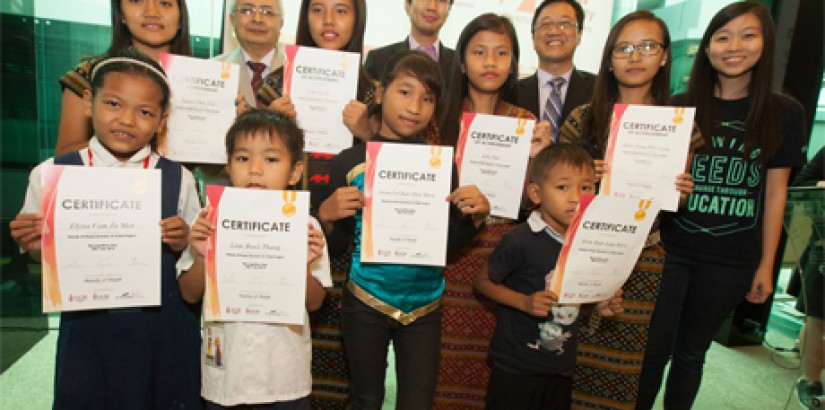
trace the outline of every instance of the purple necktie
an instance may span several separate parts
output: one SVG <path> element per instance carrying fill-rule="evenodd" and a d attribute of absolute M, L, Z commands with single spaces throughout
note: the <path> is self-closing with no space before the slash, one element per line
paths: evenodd
<path fill-rule="evenodd" d="M 437 62 L 438 60 L 435 45 L 430 45 L 432 46 L 424 47 L 419 47 L 419 50 L 422 51 L 432 58 L 433 60 Z"/>

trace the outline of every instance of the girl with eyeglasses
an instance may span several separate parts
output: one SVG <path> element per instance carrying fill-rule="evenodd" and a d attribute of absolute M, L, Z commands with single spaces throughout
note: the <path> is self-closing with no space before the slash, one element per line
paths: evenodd
<path fill-rule="evenodd" d="M 579 334 L 578 366 L 573 376 L 573 408 L 610 408 L 621 409 L 632 407 L 636 397 L 648 327 L 657 297 L 666 252 L 660 243 L 656 223 L 629 278 L 622 288 L 626 313 L 610 317 L 592 315 L 589 330 L 585 327 Z M 595 91 L 590 103 L 574 109 L 561 127 L 559 141 L 581 145 L 594 157 L 598 180 L 607 171 L 604 158 L 614 104 L 666 105 L 670 97 L 669 84 L 671 65 L 670 36 L 663 21 L 648 11 L 639 11 L 627 15 L 618 21 L 609 34 L 603 50 L 601 67 L 596 80 Z M 692 191 L 693 185 L 689 173 L 674 175 L 676 188 L 681 192 L 682 203 Z M 691 141 L 691 152 L 702 145 L 701 137 L 695 129 Z M 608 385 L 599 380 L 613 380 Z"/>
<path fill-rule="evenodd" d="M 161 52 L 191 56 L 191 51 L 186 0 L 146 0 L 142 1 L 124 0 L 111 0 L 111 12 L 112 40 L 107 52 L 129 47 L 137 50 L 157 61 Z M 93 134 L 92 123 L 84 113 L 83 93 L 91 90 L 91 72 L 100 59 L 96 56 L 83 58 L 76 66 L 59 79 L 62 90 L 61 111 L 55 155 L 61 155 L 86 147 Z M 159 137 L 163 137 L 164 133 L 161 129 Z"/>
<path fill-rule="evenodd" d="M 705 139 L 704 147 L 694 155 L 691 171 L 697 187 L 684 208 L 662 220 L 662 237 L 668 251 L 663 273 L 660 295 L 650 328 L 650 336 L 645 354 L 637 409 L 650 409 L 658 393 L 666 365 L 672 356 L 664 397 L 664 407 L 671 410 L 689 409 L 695 400 L 701 381 L 705 355 L 715 335 L 730 312 L 745 298 L 752 303 L 764 303 L 772 293 L 774 268 L 791 169 L 804 163 L 804 116 L 802 107 L 797 101 L 774 91 L 773 76 L 775 33 L 769 12 L 762 3 L 745 1 L 727 5 L 712 18 L 700 42 L 686 94 L 674 96 L 674 105 L 696 106 L 696 120 Z"/>

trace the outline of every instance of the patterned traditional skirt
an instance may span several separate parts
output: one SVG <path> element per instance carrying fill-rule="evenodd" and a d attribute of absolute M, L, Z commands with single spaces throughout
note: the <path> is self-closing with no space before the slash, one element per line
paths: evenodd
<path fill-rule="evenodd" d="M 486 390 L 490 372 L 490 362 L 488 358 L 488 346 L 494 332 L 496 320 L 494 303 L 473 291 L 473 278 L 486 262 L 503 235 L 517 224 L 512 222 L 490 221 L 486 226 L 474 239 L 465 254 L 447 265 L 445 269 L 446 285 L 444 295 L 442 326 L 441 357 L 438 382 L 433 409 L 440 410 L 483 409 Z"/>
<path fill-rule="evenodd" d="M 317 410 L 342 410 L 346 408 L 349 391 L 348 386 L 348 368 L 343 348 L 340 327 L 340 317 L 342 294 L 349 270 L 351 255 L 347 251 L 344 255 L 330 258 L 331 272 L 334 287 L 327 290 L 327 295 L 321 308 L 317 311 L 310 314 L 312 345 L 312 365 L 313 387 L 311 395 L 311 408 Z"/>
<path fill-rule="evenodd" d="M 592 317 L 590 323 L 584 323 L 580 332 L 576 370 L 573 375 L 573 409 L 634 409 L 638 391 L 639 381 L 650 321 L 659 291 L 665 255 L 664 249 L 657 244 L 644 249 L 628 280 L 623 287 L 624 313 L 612 318 Z"/>

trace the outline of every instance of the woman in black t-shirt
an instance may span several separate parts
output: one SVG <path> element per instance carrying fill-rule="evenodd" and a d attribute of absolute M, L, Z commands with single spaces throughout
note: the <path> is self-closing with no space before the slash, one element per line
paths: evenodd
<path fill-rule="evenodd" d="M 664 399 L 665 409 L 690 409 L 700 386 L 705 355 L 714 336 L 727 316 L 744 298 L 753 303 L 764 303 L 773 290 L 774 260 L 781 230 L 789 176 L 792 168 L 804 164 L 803 143 L 804 116 L 801 105 L 791 98 L 773 92 L 774 28 L 766 6 L 753 2 L 737 2 L 725 7 L 713 17 L 701 40 L 686 94 L 674 97 L 674 105 L 696 106 L 696 120 L 705 139 L 704 147 L 694 156 L 691 172 L 695 186 L 686 206 L 677 213 L 663 217 L 661 232 L 667 253 L 658 301 L 652 319 L 643 367 L 637 409 L 651 409 L 658 392 L 666 364 L 672 358 Z"/>

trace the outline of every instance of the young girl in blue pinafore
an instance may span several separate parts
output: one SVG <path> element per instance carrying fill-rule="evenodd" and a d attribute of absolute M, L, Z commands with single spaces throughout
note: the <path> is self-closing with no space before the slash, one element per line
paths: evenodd
<path fill-rule="evenodd" d="M 387 352 L 390 340 L 395 351 L 398 387 L 397 409 L 431 409 L 436 384 L 440 351 L 441 304 L 445 281 L 442 267 L 392 264 L 362 263 L 360 259 L 361 232 L 366 144 L 359 144 L 343 151 L 333 160 L 329 190 L 320 200 L 319 218 L 327 234 L 331 254 L 353 246 L 351 266 L 342 304 L 341 323 L 344 347 L 349 365 L 350 399 L 353 410 L 380 409 L 383 402 Z M 435 112 L 442 84 L 439 66 L 424 53 L 410 51 L 396 54 L 389 61 L 377 93 L 377 100 L 381 105 L 381 123 L 378 134 L 369 140 L 409 144 L 426 144 L 419 134 L 430 122 Z M 475 186 L 456 187 L 455 168 L 453 174 L 454 190 L 447 198 L 456 206 L 451 206 L 447 249 L 448 257 L 467 244 L 478 231 L 489 211 L 489 203 Z"/>
<path fill-rule="evenodd" d="M 133 49 L 108 53 L 92 73 L 92 91 L 84 92 L 85 112 L 91 119 L 95 132 L 87 148 L 45 161 L 32 171 L 24 205 L 20 213 L 10 224 L 13 239 L 35 259 L 40 259 L 40 236 L 42 221 L 40 206 L 40 177 L 43 164 L 57 164 L 96 167 L 160 169 L 162 177 L 162 253 L 161 306 L 156 307 L 68 312 L 62 313 L 57 348 L 54 394 L 54 409 L 200 409 L 199 326 L 197 315 L 181 298 L 176 275 L 175 264 L 181 252 L 187 245 L 188 225 L 197 215 L 199 206 L 192 174 L 181 166 L 157 155 L 154 150 L 156 132 L 166 120 L 169 89 L 163 69 L 151 59 Z"/>

